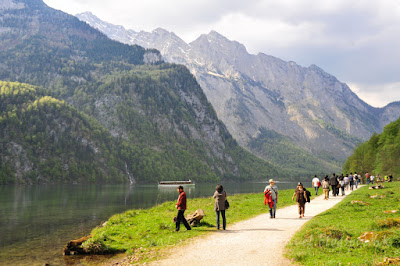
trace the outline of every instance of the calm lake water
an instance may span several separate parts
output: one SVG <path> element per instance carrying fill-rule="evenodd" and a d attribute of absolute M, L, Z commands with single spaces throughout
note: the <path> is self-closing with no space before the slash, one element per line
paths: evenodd
<path fill-rule="evenodd" d="M 66 265 L 75 264 L 69 256 L 63 257 L 62 250 L 67 241 L 86 235 L 95 227 L 105 221 L 114 214 L 135 208 L 149 208 L 166 201 L 176 200 L 177 196 L 176 188 L 160 188 L 156 185 L 131 185 L 127 184 L 111 185 L 64 185 L 5 186 L 0 186 L 0 265 L 43 265 L 47 263 L 54 265 Z M 236 183 L 223 185 L 229 195 L 241 193 L 262 193 L 266 183 Z M 194 186 L 185 188 L 188 198 L 203 197 L 211 197 L 217 184 L 197 184 Z M 279 190 L 295 188 L 297 182 L 277 183 Z M 174 208 L 173 203 L 170 208 Z"/>

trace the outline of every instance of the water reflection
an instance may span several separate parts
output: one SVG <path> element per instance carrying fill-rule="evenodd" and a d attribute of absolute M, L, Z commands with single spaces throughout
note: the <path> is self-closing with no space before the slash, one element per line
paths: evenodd
<path fill-rule="evenodd" d="M 61 250 L 67 241 L 88 234 L 91 229 L 108 219 L 111 215 L 135 208 L 148 208 L 166 201 L 176 201 L 178 194 L 175 187 L 170 188 L 160 187 L 156 185 L 131 185 L 127 184 L 111 185 L 62 185 L 7 186 L 0 186 L 0 262 L 11 261 L 15 264 L 42 264 L 46 263 L 55 264 L 64 264 L 61 254 Z M 247 183 L 243 184 L 227 184 L 223 186 L 229 195 L 240 193 L 262 193 L 266 184 L 258 183 Z M 216 184 L 198 184 L 185 187 L 188 198 L 203 197 L 212 197 Z M 295 188 L 296 183 L 278 183 L 279 189 Z M 174 208 L 173 203 L 170 208 Z"/>

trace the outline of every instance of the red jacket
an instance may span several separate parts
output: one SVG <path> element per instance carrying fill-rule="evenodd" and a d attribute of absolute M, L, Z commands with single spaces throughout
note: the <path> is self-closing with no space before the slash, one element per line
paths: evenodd
<path fill-rule="evenodd" d="M 268 204 L 271 209 L 273 206 L 273 202 L 271 193 L 269 189 L 265 191 L 264 196 L 265 194 L 264 205 L 267 205 Z"/>
<path fill-rule="evenodd" d="M 178 210 L 186 210 L 186 194 L 183 190 L 179 195 L 178 200 L 176 206 Z"/>

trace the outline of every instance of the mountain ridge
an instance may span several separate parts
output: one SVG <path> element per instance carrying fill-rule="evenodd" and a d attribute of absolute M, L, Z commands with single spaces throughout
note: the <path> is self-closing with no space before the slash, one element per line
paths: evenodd
<path fill-rule="evenodd" d="M 304 67 L 291 61 L 287 62 L 275 57 L 261 53 L 254 55 L 247 52 L 245 46 L 236 41 L 231 41 L 215 31 L 201 35 L 195 40 L 187 44 L 175 34 L 162 29 L 150 32 L 141 32 L 132 39 L 131 44 L 139 44 L 145 47 L 158 49 L 166 61 L 183 64 L 194 74 L 208 98 L 216 110 L 219 118 L 225 123 L 229 131 L 240 144 L 263 158 L 268 158 L 268 146 L 262 152 L 252 149 L 250 143 L 262 136 L 263 128 L 274 131 L 290 141 L 286 145 L 299 147 L 317 162 L 323 161 L 328 164 L 334 163 L 337 170 L 358 144 L 369 137 L 374 132 L 380 132 L 385 125 L 400 115 L 400 108 L 395 104 L 380 108 L 372 107 L 363 101 L 345 84 L 316 65 Z M 96 24 L 90 24 L 94 27 L 103 22 L 97 18 Z M 276 162 L 282 167 L 287 167 L 285 163 Z M 321 167 L 325 171 L 329 171 L 333 168 Z M 289 147 L 282 145 L 282 150 Z"/>
<path fill-rule="evenodd" d="M 171 179 L 191 179 L 199 182 L 204 181 L 217 182 L 221 180 L 259 180 L 278 173 L 276 168 L 241 148 L 228 132 L 225 126 L 218 118 L 196 80 L 186 67 L 176 64 L 164 63 L 158 50 L 137 45 L 129 45 L 111 40 L 103 33 L 70 15 L 50 8 L 41 1 L 13 0 L 10 8 L 0 10 L 0 18 L 7 18 L 0 21 L 0 80 L 30 84 L 44 89 L 47 96 L 59 101 L 63 101 L 100 124 L 111 137 L 116 154 L 112 162 L 117 172 L 124 173 L 122 179 L 117 175 L 110 175 L 107 182 L 126 182 L 132 177 L 136 181 L 145 183 Z M 8 161 L 4 164 L 4 153 L 10 152 L 8 148 L 0 151 L 0 173 L 8 172 L 10 166 L 16 174 L 22 165 Z M 40 176 L 34 171 L 22 177 L 39 182 Z M 9 140 L 11 135 L 6 135 L 0 140 L 5 143 Z M 43 147 L 47 147 L 47 142 L 39 142 Z M 88 129 L 89 136 L 97 134 Z"/>

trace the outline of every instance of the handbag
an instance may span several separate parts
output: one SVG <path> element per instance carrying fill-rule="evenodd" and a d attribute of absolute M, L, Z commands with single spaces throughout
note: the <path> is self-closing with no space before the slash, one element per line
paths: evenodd
<path fill-rule="evenodd" d="M 230 206 L 228 201 L 226 199 L 225 201 L 225 209 L 229 209 Z"/>

